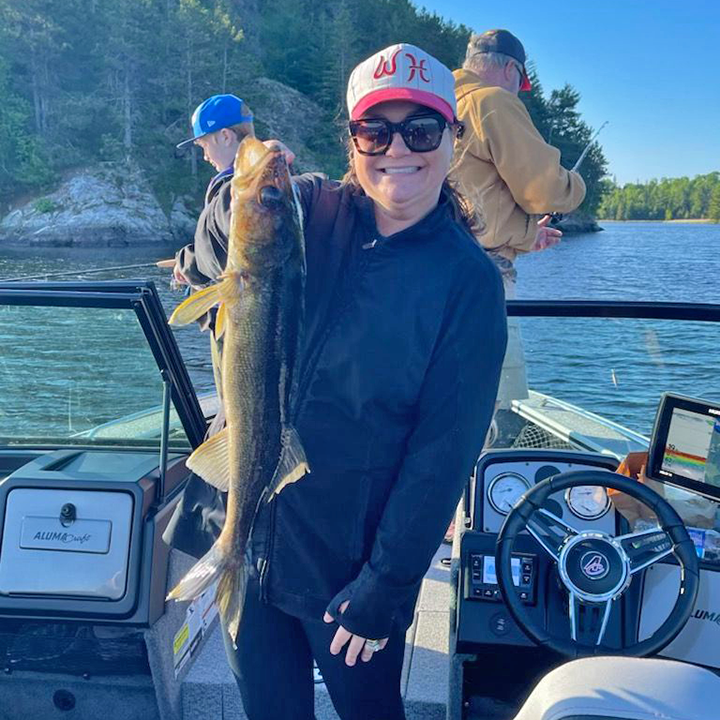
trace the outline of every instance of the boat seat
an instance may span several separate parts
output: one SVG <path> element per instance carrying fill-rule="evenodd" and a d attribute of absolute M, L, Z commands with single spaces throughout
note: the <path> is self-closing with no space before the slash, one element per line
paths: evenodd
<path fill-rule="evenodd" d="M 653 658 L 593 657 L 571 661 L 553 670 L 538 683 L 514 720 L 716 720 L 719 716 L 720 678 L 709 670 L 678 661 Z"/>

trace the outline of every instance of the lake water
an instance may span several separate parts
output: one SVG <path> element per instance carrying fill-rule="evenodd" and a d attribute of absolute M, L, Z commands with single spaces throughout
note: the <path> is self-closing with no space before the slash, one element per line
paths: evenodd
<path fill-rule="evenodd" d="M 648 435 L 660 393 L 667 390 L 720 401 L 720 328 L 719 324 L 589 319 L 522 318 L 521 323 L 531 388 L 562 398 Z M 605 223 L 605 232 L 569 237 L 553 249 L 521 258 L 518 262 L 518 297 L 522 299 L 592 299 L 720 302 L 718 287 L 720 225 L 635 223 Z M 115 249 L 89 250 L 67 249 L 0 249 L 0 278 L 86 270 L 91 268 L 149 263 L 172 255 L 172 249 Z M 199 391 L 212 390 L 213 384 L 207 338 L 192 327 L 175 332 L 194 384 Z M 169 314 L 184 295 L 169 288 L 170 270 L 146 267 L 83 276 L 88 279 L 149 278 L 154 280 Z"/>
<path fill-rule="evenodd" d="M 596 299 L 692 302 L 720 303 L 719 281 L 720 261 L 720 224 L 633 222 L 615 223 L 599 223 L 606 229 L 602 232 L 569 237 L 551 250 L 522 257 L 518 262 L 518 297 L 525 299 Z"/>

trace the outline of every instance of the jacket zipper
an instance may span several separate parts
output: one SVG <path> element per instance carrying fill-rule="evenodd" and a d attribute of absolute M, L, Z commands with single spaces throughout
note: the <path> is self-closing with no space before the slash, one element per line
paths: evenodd
<path fill-rule="evenodd" d="M 268 604 L 268 591 L 266 578 L 267 578 L 270 561 L 270 556 L 272 552 L 274 543 L 273 543 L 276 509 L 276 501 L 271 500 L 270 516 L 268 524 L 268 534 L 265 543 L 265 556 L 262 560 L 259 577 L 259 581 L 261 600 L 263 604 Z"/>

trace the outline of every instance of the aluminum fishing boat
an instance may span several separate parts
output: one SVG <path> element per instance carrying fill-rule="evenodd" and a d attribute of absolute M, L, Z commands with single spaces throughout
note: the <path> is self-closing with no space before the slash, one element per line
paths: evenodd
<path fill-rule="evenodd" d="M 720 324 L 719 305 L 648 303 L 517 301 L 508 304 L 522 331 L 530 391 L 520 391 L 500 410 L 456 515 L 454 542 L 441 545 L 428 571 L 408 636 L 403 688 L 408 718 L 499 720 L 716 719 L 720 684 L 720 527 L 716 511 L 720 490 Z M 165 546 L 161 537 L 188 478 L 185 462 L 218 407 L 214 396 L 197 394 L 156 288 L 150 281 L 0 283 L 0 710 L 0 718 L 72 718 L 78 720 L 241 720 L 245 715 L 225 658 L 211 593 L 189 604 L 165 604 L 166 591 L 192 565 L 192 559 Z M 615 472 L 622 460 L 647 454 L 644 483 Z M 338 719 L 318 676 L 315 708 L 318 720 Z"/>

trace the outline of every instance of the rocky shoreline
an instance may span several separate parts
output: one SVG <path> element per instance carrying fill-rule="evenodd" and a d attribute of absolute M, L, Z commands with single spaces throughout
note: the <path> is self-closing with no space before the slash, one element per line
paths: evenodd
<path fill-rule="evenodd" d="M 179 247 L 192 239 L 199 210 L 191 198 L 179 196 L 174 198 L 169 212 L 161 206 L 144 171 L 134 162 L 106 162 L 77 171 L 67 178 L 51 193 L 31 200 L 13 209 L 0 220 L 0 245 L 10 247 L 76 247 L 80 248 L 173 246 Z M 319 170 L 321 164 L 309 145 L 323 121 L 322 108 L 301 93 L 277 81 L 266 78 L 258 78 L 245 88 L 244 93 L 255 115 L 257 131 L 264 137 L 280 137 L 296 154 L 295 164 L 299 172 Z M 302 123 L 297 122 L 298 117 L 304 118 Z"/>
<path fill-rule="evenodd" d="M 90 248 L 105 247 L 180 246 L 192 240 L 197 217 L 187 208 L 185 199 L 179 197 L 175 199 L 169 214 L 163 211 L 141 169 L 132 165 L 107 163 L 102 166 L 81 171 L 69 178 L 53 193 L 32 201 L 12 211 L 0 221 L 0 244 L 11 247 L 77 247 Z M 594 219 L 581 213 L 573 213 L 565 216 L 557 227 L 566 235 L 594 232 L 603 230 Z"/>
<path fill-rule="evenodd" d="M 600 232 L 604 230 L 593 217 L 580 212 L 574 212 L 564 216 L 563 219 L 557 226 L 565 235 Z"/>
<path fill-rule="evenodd" d="M 195 220 L 186 207 L 182 198 L 176 198 L 169 215 L 161 208 L 142 170 L 133 164 L 119 163 L 106 163 L 96 167 L 80 171 L 68 178 L 55 192 L 29 202 L 6 215 L 0 222 L 0 243 L 6 246 L 43 247 L 125 247 L 178 245 L 186 242 L 193 236 Z"/>

